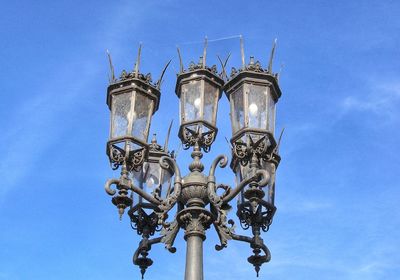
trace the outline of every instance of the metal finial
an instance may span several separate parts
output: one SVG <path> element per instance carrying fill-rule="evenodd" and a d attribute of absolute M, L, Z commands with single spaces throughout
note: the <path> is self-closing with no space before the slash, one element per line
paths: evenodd
<path fill-rule="evenodd" d="M 285 128 L 283 128 L 280 134 L 276 149 L 277 152 L 279 152 L 279 149 L 281 141 Z"/>
<path fill-rule="evenodd" d="M 240 43 L 241 53 L 242 67 L 243 71 L 245 68 L 245 61 L 244 46 L 243 37 L 244 36 L 240 35 Z"/>
<path fill-rule="evenodd" d="M 110 83 L 113 83 L 115 80 L 115 75 L 114 68 L 112 62 L 111 55 L 108 49 L 106 50 L 108 57 L 110 70 L 111 76 Z"/>
<path fill-rule="evenodd" d="M 202 60 L 203 68 L 207 67 L 206 66 L 206 61 L 207 47 L 208 43 L 207 36 L 205 36 L 205 39 L 203 53 L 203 60 L 202 58 L 203 62 Z"/>
<path fill-rule="evenodd" d="M 167 135 L 164 146 L 164 151 L 168 153 L 168 146 L 170 134 L 173 123 L 173 119 L 172 119 L 169 126 L 168 130 Z"/>
<path fill-rule="evenodd" d="M 273 43 L 273 46 L 271 51 L 269 63 L 268 68 L 268 72 L 271 73 L 272 73 L 272 68 L 274 55 L 277 42 L 277 39 L 275 39 Z"/>
<path fill-rule="evenodd" d="M 218 58 L 220 62 L 222 69 L 222 77 L 224 78 L 228 78 L 226 71 L 226 66 L 229 59 L 231 55 L 231 54 L 230 52 L 225 60 L 225 62 L 223 63 L 221 58 L 217 55 Z"/>
<path fill-rule="evenodd" d="M 161 86 L 163 75 L 164 77 L 165 72 L 170 64 L 172 60 L 169 60 L 169 61 L 164 68 L 159 79 L 156 84 L 157 89 L 159 90 Z"/>
<path fill-rule="evenodd" d="M 138 54 L 135 66 L 135 78 L 138 78 L 140 64 L 141 52 L 142 44 L 140 43 L 138 51 Z"/>
<path fill-rule="evenodd" d="M 180 64 L 179 73 L 183 73 L 184 69 L 181 55 L 179 47 L 177 47 L 178 57 L 179 55 L 179 60 Z"/>
<path fill-rule="evenodd" d="M 250 60 L 249 64 L 252 65 L 254 65 L 254 56 L 250 56 Z"/>
<path fill-rule="evenodd" d="M 156 144 L 157 143 L 156 134 L 157 133 L 153 133 L 152 139 L 151 142 L 152 144 Z"/>

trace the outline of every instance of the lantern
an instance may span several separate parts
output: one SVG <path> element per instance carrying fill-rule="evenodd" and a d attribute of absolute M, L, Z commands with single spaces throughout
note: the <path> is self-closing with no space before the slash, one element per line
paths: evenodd
<path fill-rule="evenodd" d="M 206 52 L 204 49 L 204 55 L 200 59 L 199 64 L 190 63 L 188 71 L 184 71 L 181 63 L 181 71 L 177 78 L 176 88 L 175 91 L 180 101 L 180 125 L 179 136 L 186 148 L 194 146 L 196 141 L 207 152 L 215 138 L 217 133 L 216 120 L 217 116 L 218 102 L 222 94 L 222 87 L 224 83 L 223 79 L 219 76 L 215 65 L 207 68 L 205 58 Z"/>
<path fill-rule="evenodd" d="M 172 167 L 165 169 L 161 168 L 159 161 L 161 157 L 166 156 L 174 158 L 172 154 L 168 153 L 167 147 L 162 148 L 157 142 L 154 134 L 154 136 L 148 148 L 148 157 L 141 167 L 141 168 L 133 172 L 133 185 L 143 190 L 149 194 L 159 199 L 164 199 L 171 193 L 171 178 L 173 175 Z M 133 227 L 138 230 L 138 234 L 146 234 L 153 235 L 158 225 L 158 217 L 154 211 L 158 207 L 139 195 L 133 192 L 132 206 L 128 213 L 132 222 Z"/>
<path fill-rule="evenodd" d="M 132 73 L 128 73 L 124 70 L 119 79 L 114 79 L 113 68 L 110 59 L 110 64 L 112 71 L 112 76 L 111 83 L 107 90 L 107 104 L 111 112 L 110 129 L 110 133 L 109 140 L 107 144 L 107 154 L 115 169 L 125 162 L 130 169 L 136 168 L 142 164 L 147 154 L 147 144 L 150 125 L 152 116 L 158 109 L 160 98 L 159 82 L 153 85 L 150 74 L 144 75 L 139 73 L 140 47 L 135 69 Z"/>
<path fill-rule="evenodd" d="M 224 90 L 230 102 L 230 106 L 232 130 L 232 136 L 231 141 L 233 145 L 240 144 L 252 145 L 259 141 L 267 148 L 277 146 L 274 138 L 275 126 L 275 122 L 276 104 L 281 94 L 276 75 L 273 75 L 270 71 L 262 69 L 259 62 L 254 63 L 254 58 L 251 56 L 250 64 L 238 72 L 234 70 L 232 74 L 232 78 L 225 84 Z"/>
<path fill-rule="evenodd" d="M 268 184 L 260 189 L 256 184 L 250 184 L 242 189 L 238 196 L 237 205 L 237 210 L 236 214 L 239 219 L 242 228 L 247 229 L 251 226 L 257 225 L 265 231 L 267 231 L 271 223 L 276 210 L 274 203 L 275 197 L 275 181 L 276 169 L 279 162 L 276 161 L 267 162 L 262 160 L 260 168 L 267 171 L 270 177 Z M 245 165 L 240 164 L 240 162 L 237 157 L 234 157 L 231 167 L 236 175 L 236 183 L 238 184 L 244 180 L 246 180 L 255 175 L 255 170 L 252 170 L 249 164 Z"/>

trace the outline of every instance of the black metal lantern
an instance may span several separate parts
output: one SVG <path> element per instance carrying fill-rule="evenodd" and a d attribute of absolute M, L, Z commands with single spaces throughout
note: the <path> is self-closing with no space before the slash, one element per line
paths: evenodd
<path fill-rule="evenodd" d="M 237 71 L 233 68 L 230 80 L 225 84 L 224 89 L 229 100 L 231 108 L 232 136 L 231 140 L 233 157 L 231 167 L 235 174 L 237 182 L 242 182 L 257 176 L 257 172 L 263 171 L 268 180 L 265 181 L 265 185 L 261 185 L 256 182 L 252 182 L 242 189 L 238 197 L 237 215 L 243 228 L 247 230 L 250 226 L 258 235 L 260 230 L 267 231 L 272 221 L 276 208 L 274 204 L 275 192 L 275 173 L 280 161 L 277 144 L 274 137 L 275 127 L 275 107 L 281 93 L 278 83 L 278 76 L 272 73 L 272 62 L 275 44 L 272 51 L 269 65 L 267 69 L 263 69 L 258 61 L 251 57 L 248 66 L 244 61 L 244 53 L 242 44 L 242 68 Z"/>
<path fill-rule="evenodd" d="M 160 98 L 160 80 L 154 84 L 152 83 L 151 74 L 144 75 L 139 73 L 140 53 L 140 47 L 135 69 L 129 73 L 123 70 L 119 79 L 115 78 L 110 56 L 110 64 L 112 75 L 107 91 L 107 104 L 111 112 L 110 129 L 109 141 L 107 143 L 107 154 L 115 169 L 125 162 L 128 168 L 132 169 L 141 165 L 145 159 L 148 150 L 147 143 L 150 125 L 152 116 L 158 109 Z"/>
<path fill-rule="evenodd" d="M 171 179 L 174 173 L 171 166 L 167 169 L 162 168 L 160 164 L 160 159 L 164 156 L 173 158 L 172 154 L 168 153 L 166 145 L 163 149 L 157 142 L 155 134 L 149 146 L 147 159 L 140 168 L 132 173 L 133 185 L 139 188 L 153 197 L 159 200 L 165 199 L 171 192 Z M 158 217 L 154 210 L 157 210 L 157 206 L 136 193 L 133 192 L 132 205 L 128 213 L 132 223 L 132 227 L 138 231 L 138 234 L 148 237 L 153 235 L 158 225 Z"/>
<path fill-rule="evenodd" d="M 275 45 L 274 45 L 271 56 L 270 63 L 267 69 L 262 68 L 260 62 L 255 62 L 254 57 L 250 57 L 250 62 L 246 66 L 244 62 L 244 56 L 242 59 L 243 64 L 241 69 L 237 70 L 233 67 L 230 80 L 224 85 L 224 90 L 230 102 L 230 106 L 232 130 L 232 135 L 231 142 L 234 148 L 235 155 L 243 161 L 247 162 L 250 161 L 252 154 L 256 152 L 259 157 L 265 157 L 271 154 L 276 146 L 276 142 L 274 138 L 275 128 L 275 124 L 276 104 L 281 95 L 281 91 L 278 84 L 278 75 L 272 73 L 272 62 Z M 242 56 L 244 55 L 242 50 Z"/>
<path fill-rule="evenodd" d="M 187 70 L 185 71 L 181 62 L 180 72 L 177 78 L 176 87 L 175 91 L 180 100 L 180 124 L 179 136 L 186 148 L 194 146 L 196 142 L 206 151 L 208 151 L 216 136 L 217 132 L 216 122 L 218 102 L 222 94 L 222 87 L 224 82 L 217 72 L 216 66 L 206 67 L 206 45 L 203 54 L 198 64 L 192 62 Z"/>
<path fill-rule="evenodd" d="M 236 214 L 243 229 L 248 229 L 250 226 L 259 228 L 265 231 L 268 230 L 276 210 L 274 203 L 275 197 L 275 182 L 276 170 L 280 159 L 277 161 L 261 161 L 258 169 L 265 170 L 269 176 L 268 184 L 260 188 L 257 184 L 250 184 L 241 190 L 240 194 L 238 195 L 237 206 L 237 210 Z M 236 179 L 237 183 L 247 180 L 255 175 L 255 169 L 252 169 L 251 164 L 242 165 L 236 156 L 231 163 L 231 167 L 236 175 Z"/>

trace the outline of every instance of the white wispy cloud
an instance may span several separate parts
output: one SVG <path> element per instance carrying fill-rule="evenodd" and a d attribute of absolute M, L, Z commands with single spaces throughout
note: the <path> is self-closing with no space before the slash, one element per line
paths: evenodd
<path fill-rule="evenodd" d="M 392 120 L 398 117 L 399 112 L 398 107 L 400 100 L 400 82 L 391 82 L 387 83 L 383 83 L 372 87 L 370 91 L 363 94 L 359 94 L 355 96 L 347 96 L 343 101 L 341 105 L 345 113 L 357 111 L 360 112 L 367 112 L 372 113 L 378 116 L 381 116 L 389 118 Z"/>

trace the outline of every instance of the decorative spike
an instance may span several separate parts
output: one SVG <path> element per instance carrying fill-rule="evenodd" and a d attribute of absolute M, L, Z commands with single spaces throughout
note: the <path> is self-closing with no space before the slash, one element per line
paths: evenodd
<path fill-rule="evenodd" d="M 219 59 L 222 69 L 222 77 L 227 79 L 228 77 L 226 71 L 226 66 L 229 59 L 231 55 L 231 53 L 229 53 L 224 63 L 223 63 L 221 59 L 217 54 L 218 59 Z"/>
<path fill-rule="evenodd" d="M 135 78 L 138 78 L 140 63 L 141 56 L 141 52 L 142 44 L 140 43 L 139 45 L 138 54 L 135 66 Z"/>
<path fill-rule="evenodd" d="M 275 39 L 273 43 L 273 46 L 271 51 L 270 58 L 268 66 L 268 72 L 271 73 L 272 73 L 272 68 L 274 55 L 277 42 L 277 39 Z"/>
<path fill-rule="evenodd" d="M 106 51 L 108 56 L 110 71 L 111 74 L 110 83 L 113 83 L 115 80 L 115 75 L 114 68 L 112 62 L 111 55 L 108 49 Z"/>
<path fill-rule="evenodd" d="M 179 70 L 179 74 L 183 73 L 184 69 L 181 55 L 179 47 L 177 47 L 177 50 L 179 58 L 180 66 Z"/>
<path fill-rule="evenodd" d="M 175 154 L 175 158 L 176 160 L 181 151 L 183 147 L 182 143 L 180 143 L 178 148 Z"/>
<path fill-rule="evenodd" d="M 164 68 L 159 79 L 156 84 L 157 89 L 159 90 L 161 86 L 163 75 L 164 77 L 165 72 L 170 64 L 172 60 L 169 60 L 169 61 Z"/>
<path fill-rule="evenodd" d="M 279 148 L 281 141 L 285 128 L 283 128 L 280 134 L 276 149 L 277 153 L 279 152 Z"/>
<path fill-rule="evenodd" d="M 170 134 L 173 123 L 173 120 L 171 120 L 168 130 L 167 135 L 164 146 L 164 151 L 168 153 L 168 146 Z"/>
<path fill-rule="evenodd" d="M 208 43 L 207 36 L 205 36 L 204 48 L 203 53 L 203 62 L 202 60 L 203 68 L 207 67 L 206 66 L 206 61 L 207 47 Z"/>
<path fill-rule="evenodd" d="M 243 37 L 244 36 L 240 35 L 240 43 L 241 53 L 242 67 L 243 71 L 245 68 L 245 61 L 244 46 Z"/>
<path fill-rule="evenodd" d="M 232 145 L 227 138 L 226 136 L 225 139 L 228 145 L 232 148 L 234 147 Z"/>
<path fill-rule="evenodd" d="M 119 206 L 118 208 L 119 220 L 122 221 L 122 217 L 124 213 L 124 209 L 125 210 L 123 206 Z"/>

